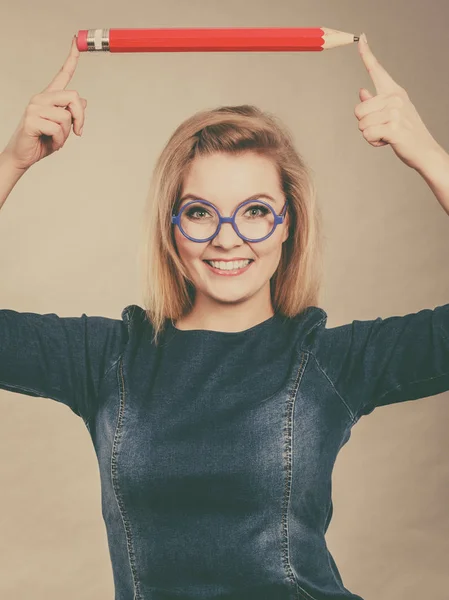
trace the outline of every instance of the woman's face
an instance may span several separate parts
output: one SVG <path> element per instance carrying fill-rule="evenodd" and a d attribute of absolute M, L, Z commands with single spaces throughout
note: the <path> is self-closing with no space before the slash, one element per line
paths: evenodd
<path fill-rule="evenodd" d="M 269 282 L 276 270 L 281 256 L 282 244 L 288 237 L 288 211 L 283 223 L 277 226 L 273 234 L 262 242 L 246 242 L 238 236 L 230 223 L 223 223 L 219 232 L 212 240 L 198 243 L 188 240 L 175 225 L 175 242 L 180 258 L 193 281 L 196 291 L 196 303 L 202 295 L 202 300 L 230 303 L 245 301 L 258 294 L 269 294 Z M 277 171 L 270 159 L 249 151 L 239 156 L 220 153 L 203 157 L 197 157 L 193 162 L 184 182 L 179 209 L 185 204 L 199 198 L 211 202 L 222 216 L 231 216 L 237 206 L 252 196 L 257 195 L 274 208 L 276 214 L 280 214 L 285 204 L 285 198 L 279 183 Z M 242 273 L 236 276 L 216 274 L 204 260 L 227 261 L 238 259 L 252 259 L 250 266 Z M 262 195 L 272 196 L 273 201 Z M 193 197 L 185 198 L 189 193 Z"/>

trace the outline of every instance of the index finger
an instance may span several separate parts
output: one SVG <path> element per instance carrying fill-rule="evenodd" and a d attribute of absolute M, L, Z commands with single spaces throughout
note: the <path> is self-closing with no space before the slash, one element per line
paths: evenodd
<path fill-rule="evenodd" d="M 363 39 L 361 35 L 358 46 L 359 52 L 363 62 L 375 86 L 377 93 L 389 93 L 395 91 L 400 87 L 386 70 L 379 62 L 372 52 L 367 43 Z"/>
<path fill-rule="evenodd" d="M 65 89 L 72 78 L 77 66 L 80 53 L 77 47 L 77 43 L 76 36 L 73 36 L 70 52 L 66 60 L 60 70 L 44 91 L 48 91 L 61 90 Z"/>

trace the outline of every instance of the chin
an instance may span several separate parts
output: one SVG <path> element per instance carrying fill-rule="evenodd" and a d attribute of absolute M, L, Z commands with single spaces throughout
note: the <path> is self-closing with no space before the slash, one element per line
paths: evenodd
<path fill-rule="evenodd" d="M 243 302 L 248 300 L 251 296 L 251 294 L 239 292 L 237 291 L 233 292 L 229 290 L 230 291 L 219 294 L 215 293 L 202 293 L 206 296 L 217 302 L 225 304 L 233 304 Z"/>
<path fill-rule="evenodd" d="M 240 284 L 240 287 L 235 286 L 234 290 L 230 285 L 226 290 L 224 285 L 220 290 L 217 286 L 206 285 L 203 281 L 198 285 L 195 281 L 196 297 L 201 296 L 216 302 L 225 304 L 230 303 L 238 303 L 246 301 L 258 291 L 256 290 L 249 290 Z"/>

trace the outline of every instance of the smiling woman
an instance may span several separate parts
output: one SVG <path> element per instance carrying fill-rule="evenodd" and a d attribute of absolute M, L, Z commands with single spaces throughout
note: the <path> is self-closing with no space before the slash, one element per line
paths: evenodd
<path fill-rule="evenodd" d="M 145 216 L 143 220 L 143 285 L 147 318 L 153 323 L 155 344 L 164 330 L 168 318 L 180 328 L 199 328 L 226 331 L 239 331 L 257 324 L 272 316 L 275 310 L 290 317 L 317 303 L 322 271 L 321 215 L 316 200 L 315 188 L 308 167 L 294 146 L 290 132 L 276 117 L 253 106 L 245 105 L 199 112 L 180 125 L 169 140 L 155 167 Z M 249 265 L 224 272 L 220 264 L 208 265 L 205 260 L 224 261 L 252 260 Z"/>

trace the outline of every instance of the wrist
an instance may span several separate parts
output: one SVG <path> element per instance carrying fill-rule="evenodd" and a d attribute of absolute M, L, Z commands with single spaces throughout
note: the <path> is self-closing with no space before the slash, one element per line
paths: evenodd
<path fill-rule="evenodd" d="M 29 167 L 22 167 L 18 165 L 7 151 L 2 151 L 4 152 L 0 152 L 0 164 L 5 168 L 9 169 L 13 173 L 17 175 L 23 174 L 27 171 Z"/>
<path fill-rule="evenodd" d="M 416 171 L 428 182 L 438 179 L 445 179 L 449 178 L 449 154 L 440 145 L 436 145 L 433 149 L 428 152 L 426 159 L 422 161 L 418 167 L 416 167 Z"/>

